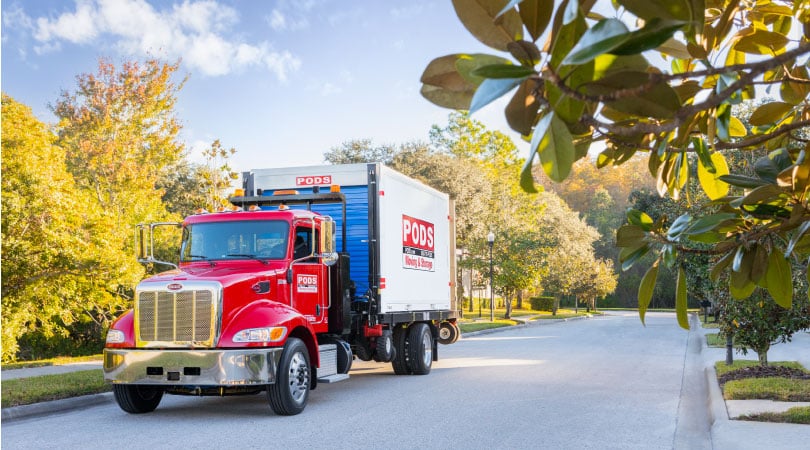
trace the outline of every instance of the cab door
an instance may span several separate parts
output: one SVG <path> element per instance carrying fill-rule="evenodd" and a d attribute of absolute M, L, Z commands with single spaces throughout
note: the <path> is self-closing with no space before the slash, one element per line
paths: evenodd
<path fill-rule="evenodd" d="M 296 226 L 293 240 L 292 283 L 291 289 L 292 293 L 291 306 L 303 315 L 313 327 L 316 332 L 324 332 L 328 330 L 328 322 L 329 274 L 328 267 L 320 263 L 319 258 L 313 256 L 318 252 L 319 230 L 303 226 Z"/>

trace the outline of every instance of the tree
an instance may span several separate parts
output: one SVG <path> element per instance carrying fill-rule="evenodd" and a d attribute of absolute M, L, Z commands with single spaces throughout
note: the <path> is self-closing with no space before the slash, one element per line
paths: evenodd
<path fill-rule="evenodd" d="M 763 366 L 768 366 L 768 359 L 767 354 L 771 345 L 778 342 L 789 342 L 794 333 L 806 328 L 810 327 L 810 302 L 805 298 L 798 299 L 788 308 L 780 306 L 765 292 L 761 288 L 757 288 L 754 294 L 745 299 L 734 301 L 723 301 L 724 312 L 720 321 L 722 335 L 732 336 L 735 344 L 745 355 L 750 348 L 757 353 L 759 362 Z"/>
<path fill-rule="evenodd" d="M 91 195 L 93 203 L 89 208 L 100 213 L 107 225 L 102 236 L 105 242 L 103 259 L 116 269 L 108 272 L 93 270 L 88 273 L 97 283 L 90 295 L 99 299 L 92 311 L 101 326 L 105 325 L 129 304 L 135 284 L 145 271 L 134 259 L 133 228 L 141 222 L 176 221 L 178 217 L 168 212 L 162 200 L 163 192 L 157 188 L 165 177 L 166 172 L 177 166 L 183 157 L 183 146 L 178 139 L 180 126 L 174 112 L 177 94 L 183 83 L 175 84 L 172 78 L 179 64 L 165 64 L 153 59 L 143 63 L 125 62 L 118 67 L 102 58 L 97 73 L 78 75 L 76 91 L 63 91 L 52 108 L 59 121 L 57 128 L 57 144 L 65 151 L 67 166 L 78 187 Z"/>
<path fill-rule="evenodd" d="M 389 164 L 397 150 L 392 146 L 386 145 L 374 147 L 371 140 L 367 139 L 358 139 L 345 142 L 340 146 L 332 148 L 324 154 L 324 160 L 331 164 L 349 164 L 358 163 L 381 162 Z"/>
<path fill-rule="evenodd" d="M 699 251 L 718 257 L 714 266 L 718 272 L 731 268 L 729 290 L 736 300 L 749 297 L 758 283 L 783 307 L 791 307 L 794 287 L 787 257 L 804 262 L 810 254 L 810 211 L 806 205 L 810 174 L 810 159 L 805 158 L 807 142 L 801 152 L 787 145 L 794 132 L 810 125 L 806 100 L 810 91 L 806 57 L 810 50 L 810 11 L 804 2 L 739 2 L 728 0 L 617 0 L 603 5 L 615 8 L 617 17 L 604 17 L 605 11 L 592 12 L 596 0 L 565 0 L 557 5 L 541 0 L 453 0 L 459 19 L 476 38 L 513 58 L 482 54 L 453 54 L 434 59 L 422 73 L 422 95 L 437 105 L 475 112 L 503 95 L 515 91 L 505 111 L 509 126 L 531 140 L 531 152 L 521 176 L 521 186 L 528 191 L 535 191 L 532 169 L 535 156 L 550 179 L 559 182 L 567 178 L 575 161 L 583 159 L 593 144 L 602 148 L 596 166 L 622 165 L 639 152 L 647 154 L 649 171 L 660 194 L 679 199 L 688 183 L 696 183 L 689 170 L 694 167 L 698 183 L 711 201 L 721 205 L 716 213 L 699 217 L 684 214 L 668 225 L 652 221 L 647 214 L 632 214 L 616 236 L 622 264 L 630 267 L 649 252 L 655 256 L 639 287 L 639 302 L 642 320 L 661 264 L 677 271 L 676 303 L 680 325 L 688 327 L 685 316 L 687 283 L 682 256 Z M 769 156 L 757 160 L 757 177 L 747 177 L 730 173 L 723 152 L 733 149 L 748 150 L 766 148 Z M 749 130 L 732 113 L 732 106 L 755 96 L 758 85 L 779 92 L 781 101 L 767 101 L 753 112 Z M 665 70 L 651 63 L 645 55 L 658 55 L 670 66 Z M 695 248 L 694 243 L 711 245 L 708 250 Z M 544 35 L 546 44 L 541 48 L 536 42 Z M 792 39 L 795 28 L 801 30 L 799 39 Z"/>
<path fill-rule="evenodd" d="M 130 284 L 137 280 L 129 273 L 121 274 L 119 270 L 120 258 L 110 256 L 107 250 L 107 230 L 113 225 L 88 194 L 79 189 L 66 166 L 65 150 L 54 144 L 55 137 L 44 124 L 38 121 L 29 108 L 3 94 L 2 99 L 2 321 L 2 361 L 14 361 L 19 355 L 32 357 L 33 348 L 19 346 L 20 339 L 37 335 L 39 340 L 57 336 L 68 337 L 78 323 L 98 320 L 98 309 L 109 302 L 109 285 L 114 284 Z M 89 333 L 101 337 L 101 328 L 91 326 Z M 79 341 L 83 338 L 74 334 L 72 338 Z"/>

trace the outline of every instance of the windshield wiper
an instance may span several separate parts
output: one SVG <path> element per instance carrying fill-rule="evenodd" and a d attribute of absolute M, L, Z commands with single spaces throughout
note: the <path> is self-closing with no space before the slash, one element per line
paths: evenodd
<path fill-rule="evenodd" d="M 252 254 L 227 254 L 224 256 L 229 257 L 237 257 L 253 259 L 261 262 L 262 264 L 267 265 L 268 261 L 257 256 Z"/>
<path fill-rule="evenodd" d="M 213 261 L 211 261 L 210 262 L 209 257 L 202 255 L 188 255 L 189 258 L 194 258 L 203 260 L 209 263 L 211 267 L 217 266 L 215 265 L 217 264 Z"/>

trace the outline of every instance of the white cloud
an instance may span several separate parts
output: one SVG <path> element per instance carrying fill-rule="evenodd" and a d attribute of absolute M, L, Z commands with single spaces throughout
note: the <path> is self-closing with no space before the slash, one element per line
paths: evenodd
<path fill-rule="evenodd" d="M 33 21 L 21 13 L 29 27 L 37 44 L 33 49 L 40 54 L 59 50 L 63 42 L 80 45 L 110 45 L 127 56 L 161 56 L 171 59 L 180 58 L 193 71 L 198 71 L 207 76 L 219 76 L 253 67 L 269 70 L 280 80 L 285 81 L 289 72 L 299 69 L 301 61 L 289 51 L 277 51 L 266 41 L 255 43 L 244 42 L 234 37 L 233 29 L 239 22 L 238 13 L 232 8 L 212 0 L 185 0 L 169 9 L 157 10 L 147 0 L 76 0 L 76 9 L 53 18 L 41 17 Z M 290 22 L 285 22 L 285 27 L 291 27 Z"/>

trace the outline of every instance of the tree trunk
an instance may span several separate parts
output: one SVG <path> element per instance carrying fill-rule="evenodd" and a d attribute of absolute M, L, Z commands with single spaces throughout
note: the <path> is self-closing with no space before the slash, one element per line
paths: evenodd
<path fill-rule="evenodd" d="M 560 296 L 561 295 L 558 294 L 554 295 L 554 299 L 552 309 L 552 316 L 556 316 L 558 310 L 560 305 Z"/>
<path fill-rule="evenodd" d="M 516 304 L 517 309 L 522 309 L 523 307 L 522 303 L 523 299 L 523 290 L 518 290 L 517 295 L 517 306 Z"/>
<path fill-rule="evenodd" d="M 509 294 L 504 295 L 504 299 L 506 311 L 505 314 L 505 319 L 511 319 L 512 307 L 512 300 L 511 293 L 507 293 Z"/>
<path fill-rule="evenodd" d="M 767 353 L 769 349 L 770 345 L 761 348 L 755 349 L 754 349 L 757 353 L 760 366 L 764 367 L 768 367 L 768 362 Z"/>

